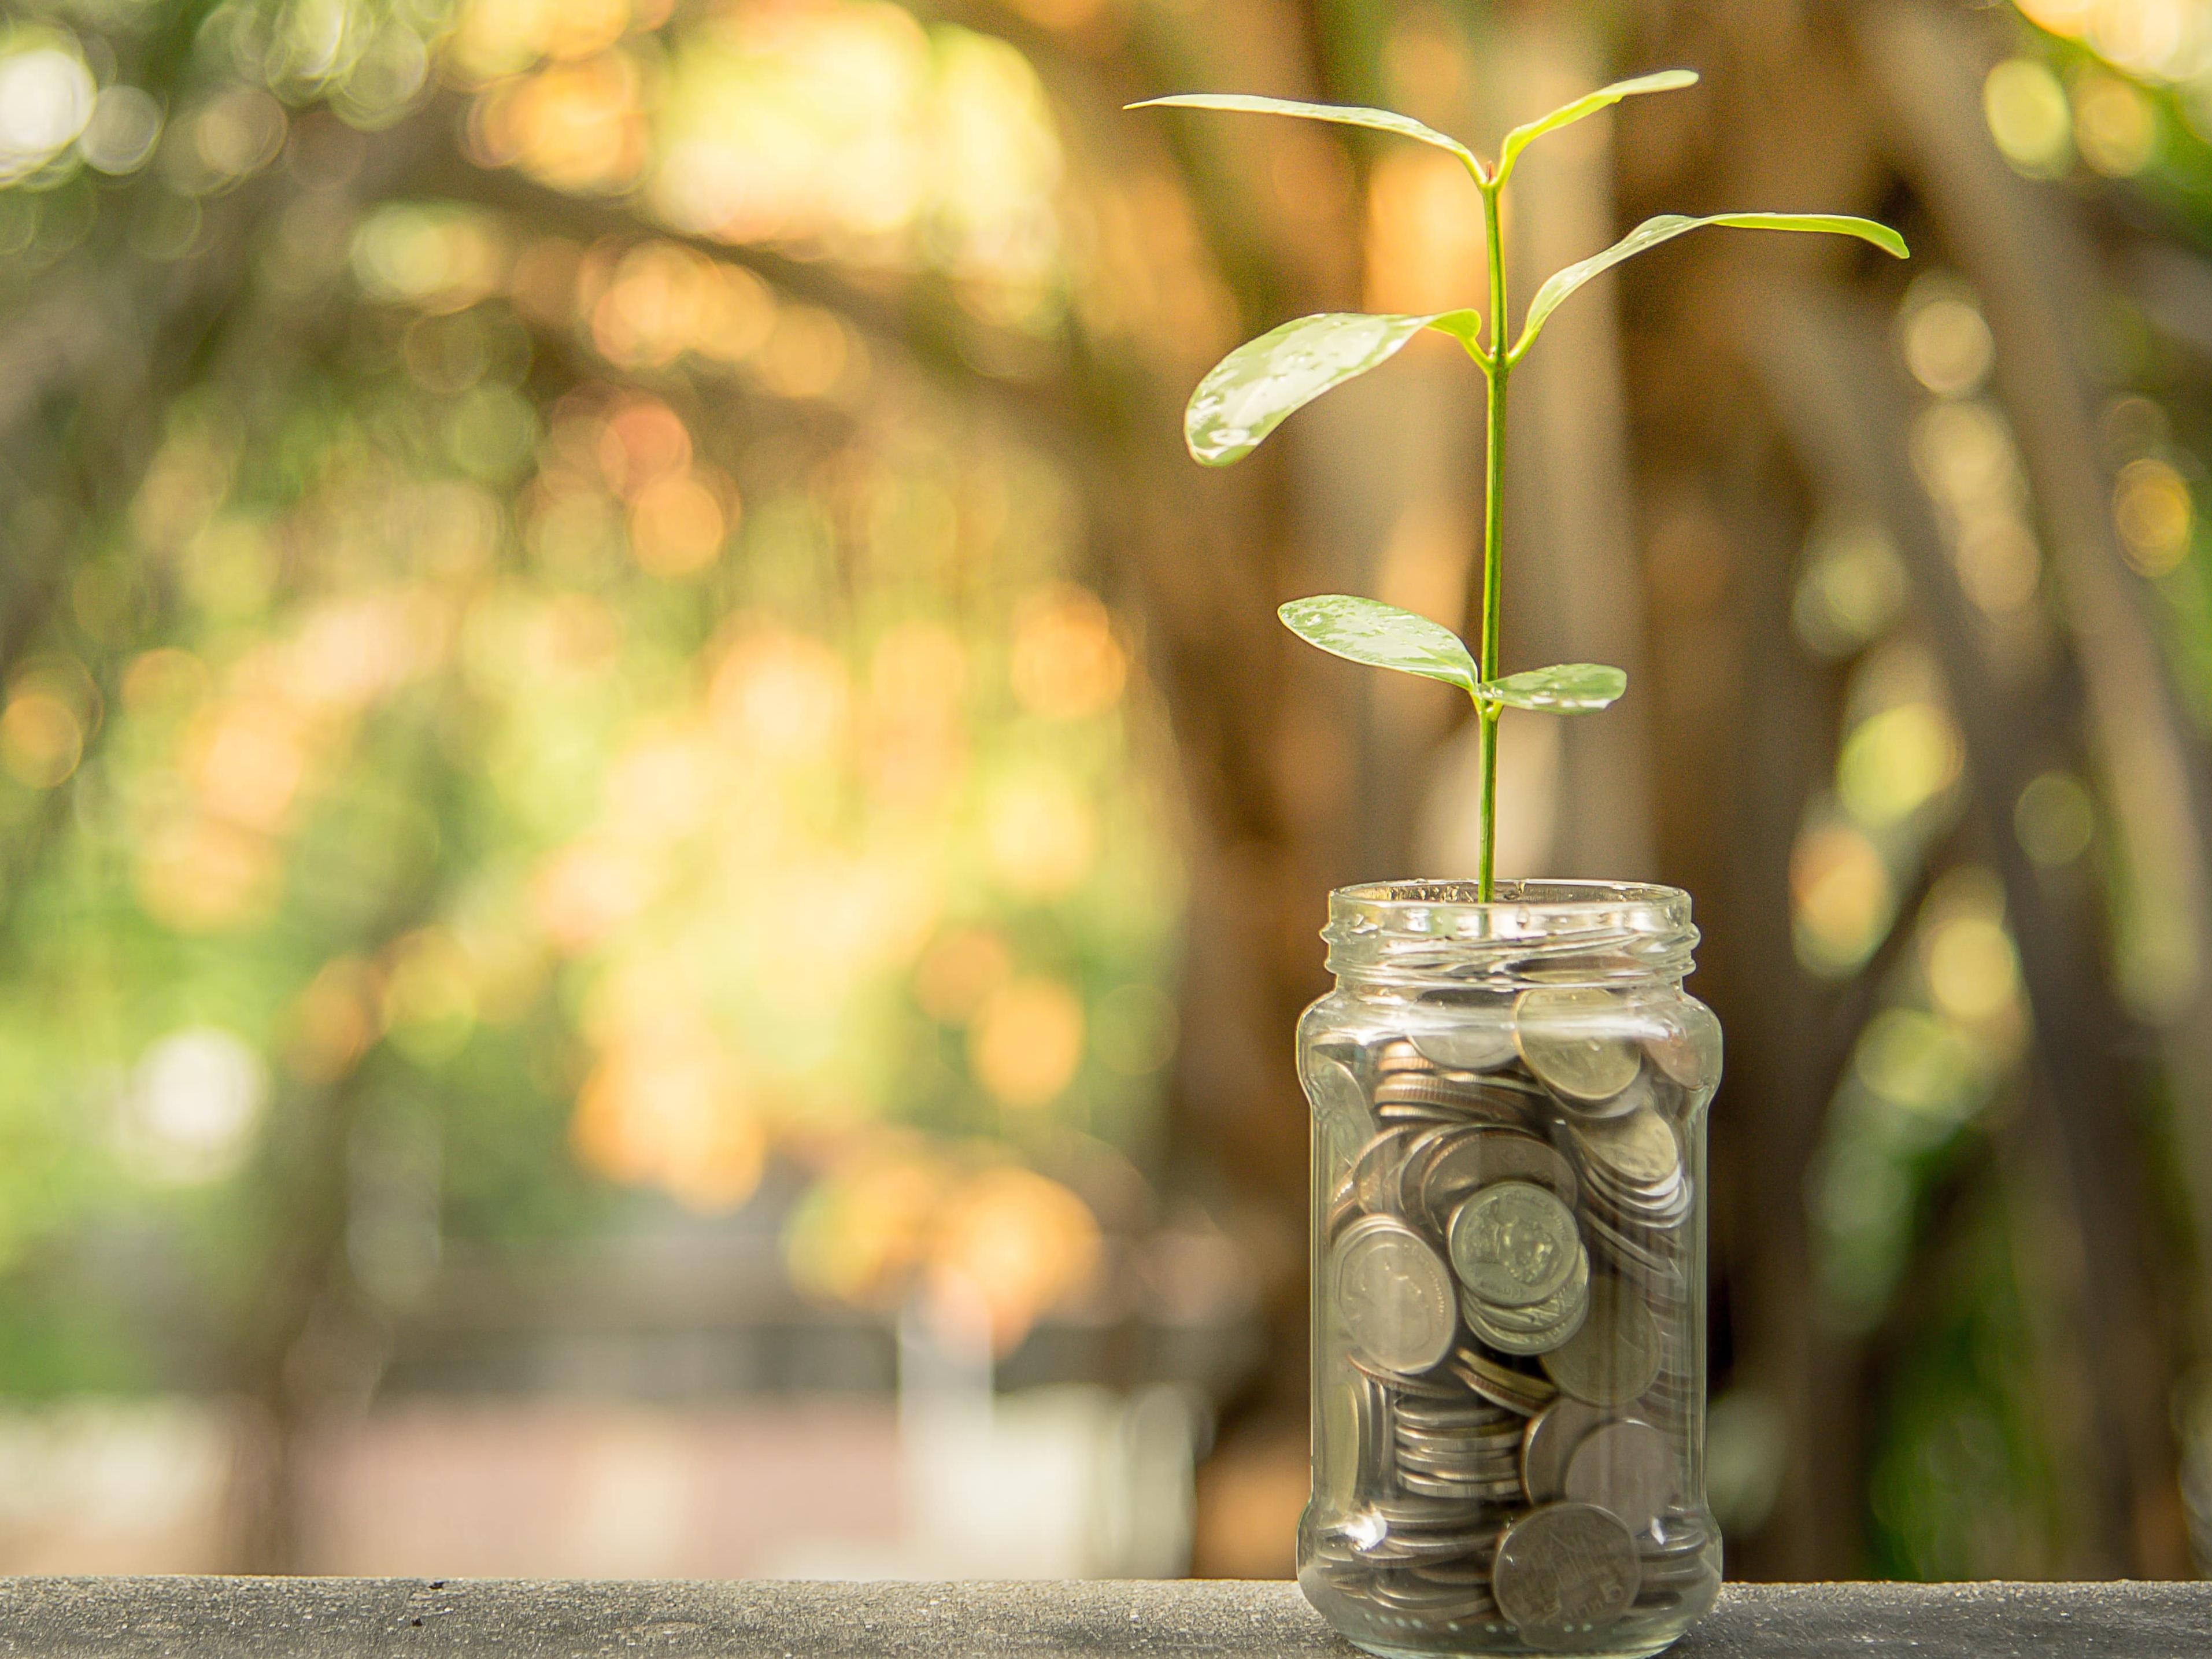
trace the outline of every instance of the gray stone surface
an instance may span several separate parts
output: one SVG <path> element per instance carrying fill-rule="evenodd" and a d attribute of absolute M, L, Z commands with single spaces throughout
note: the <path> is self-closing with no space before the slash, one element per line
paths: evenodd
<path fill-rule="evenodd" d="M 527 1656 L 529 1659 L 629 1656 L 654 1659 L 968 1659 L 969 1656 L 1127 1656 L 1129 1659 L 1301 1659 L 1307 1655 L 1352 1659 L 1356 1650 L 1329 1635 L 1289 1583 L 1223 1582 L 918 1584 L 173 1578 L 0 1578 L 0 1656 L 119 1656 L 130 1659 L 353 1659 L 353 1656 Z M 2070 1659 L 2070 1656 L 2212 1656 L 2212 1583 L 1730 1586 L 1717 1610 L 1674 1651 L 1684 1659 L 1826 1659 L 1827 1656 L 1911 1655 L 1916 1659 Z"/>

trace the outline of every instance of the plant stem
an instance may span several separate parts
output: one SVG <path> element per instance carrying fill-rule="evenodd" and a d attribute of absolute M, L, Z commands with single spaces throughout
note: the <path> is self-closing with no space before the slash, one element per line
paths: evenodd
<path fill-rule="evenodd" d="M 1488 260 L 1489 365 L 1486 385 L 1485 515 L 1477 678 L 1486 684 L 1498 677 L 1501 634 L 1503 463 L 1510 359 L 1506 346 L 1507 301 L 1498 186 L 1486 184 L 1482 190 Z M 1502 711 L 1498 705 L 1477 700 L 1480 781 L 1478 836 L 1478 891 L 1480 901 L 1489 902 L 1493 896 L 1498 721 Z"/>

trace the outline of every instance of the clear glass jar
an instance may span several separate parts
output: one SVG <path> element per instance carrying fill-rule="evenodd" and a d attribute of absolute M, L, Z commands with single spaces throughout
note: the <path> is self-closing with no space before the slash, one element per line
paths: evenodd
<path fill-rule="evenodd" d="M 1656 1654 L 1711 1606 L 1721 1579 L 1721 1541 L 1704 1499 L 1705 1311 L 1705 1112 L 1720 1074 L 1721 1031 L 1712 1012 L 1682 990 L 1697 939 L 1686 894 L 1669 888 L 1594 883 L 1500 883 L 1488 904 L 1464 883 L 1419 882 L 1356 886 L 1333 893 L 1326 938 L 1337 988 L 1308 1009 L 1299 1028 L 1299 1067 L 1312 1108 L 1312 1494 L 1299 1529 L 1298 1571 L 1303 1591 L 1335 1629 L 1379 1655 Z"/>

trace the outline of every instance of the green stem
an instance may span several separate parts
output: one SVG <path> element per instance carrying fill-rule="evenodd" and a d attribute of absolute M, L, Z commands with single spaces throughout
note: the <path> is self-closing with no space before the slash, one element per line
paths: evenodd
<path fill-rule="evenodd" d="M 1511 364 L 1506 345 L 1507 302 L 1498 187 L 1487 185 L 1482 189 L 1489 277 L 1488 374 L 1486 379 L 1485 516 L 1478 654 L 1478 679 L 1486 684 L 1498 678 L 1500 670 L 1503 473 L 1508 385 Z M 1498 706 L 1477 701 L 1480 777 L 1478 840 L 1478 892 L 1482 902 L 1493 896 Z"/>

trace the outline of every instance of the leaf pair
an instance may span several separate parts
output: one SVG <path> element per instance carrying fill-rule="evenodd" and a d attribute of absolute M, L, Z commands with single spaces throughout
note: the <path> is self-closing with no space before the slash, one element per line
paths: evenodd
<path fill-rule="evenodd" d="M 1208 465 L 1226 465 L 1249 453 L 1289 415 L 1331 388 L 1378 367 L 1425 328 L 1456 337 L 1487 374 L 1509 368 L 1526 354 L 1553 312 L 1577 289 L 1626 259 L 1692 229 L 1711 226 L 1847 234 L 1860 238 L 1899 258 L 1906 257 L 1906 246 L 1893 229 L 1850 216 L 1731 213 L 1698 218 L 1668 214 L 1647 220 L 1609 248 L 1555 272 L 1537 289 L 1510 351 L 1502 346 L 1506 318 L 1492 315 L 1488 348 L 1482 344 L 1483 317 L 1473 309 L 1418 315 L 1324 313 L 1296 319 L 1237 348 L 1200 381 L 1185 412 L 1185 441 L 1194 458 Z M 1618 82 L 1586 95 L 1507 134 L 1494 171 L 1457 140 L 1394 112 L 1240 95 L 1187 94 L 1160 98 L 1130 107 L 1170 106 L 1278 114 L 1384 131 L 1431 145 L 1459 157 L 1486 193 L 1501 189 L 1528 143 L 1634 95 L 1687 87 L 1698 79 L 1692 70 L 1668 70 Z"/>
<path fill-rule="evenodd" d="M 1626 677 L 1620 669 L 1594 664 L 1555 665 L 1484 682 L 1465 644 L 1451 630 L 1414 613 L 1360 597 L 1333 594 L 1291 601 L 1279 608 L 1279 619 L 1301 638 L 1323 650 L 1355 662 L 1415 674 L 1458 686 L 1480 704 L 1570 714 L 1602 710 L 1626 690 Z"/>
<path fill-rule="evenodd" d="M 1611 84 L 1510 131 L 1504 140 L 1496 169 L 1488 168 L 1468 147 L 1412 118 L 1375 108 L 1287 100 L 1244 94 L 1179 94 L 1144 100 L 1127 107 L 1187 107 L 1237 112 L 1272 113 L 1387 132 L 1425 143 L 1458 157 L 1484 188 L 1498 188 L 1506 182 L 1520 154 L 1533 140 L 1594 114 L 1634 94 L 1687 88 L 1699 79 L 1694 71 L 1673 69 Z"/>

